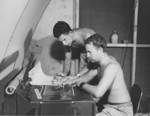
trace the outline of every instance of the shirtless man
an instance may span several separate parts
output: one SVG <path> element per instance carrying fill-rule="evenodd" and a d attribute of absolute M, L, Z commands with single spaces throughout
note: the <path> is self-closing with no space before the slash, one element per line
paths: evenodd
<path fill-rule="evenodd" d="M 98 62 L 101 68 L 100 75 L 101 73 L 101 78 L 96 86 L 91 85 L 87 83 L 83 82 L 84 80 L 76 82 L 76 85 L 80 87 L 97 98 L 102 98 L 105 93 L 107 92 L 109 93 L 108 96 L 107 102 L 108 103 L 104 104 L 104 109 L 100 112 L 97 113 L 96 116 L 133 116 L 133 109 L 131 99 L 125 82 L 124 77 L 123 71 L 120 65 L 117 60 L 113 57 L 107 54 L 106 50 L 105 52 L 106 43 L 102 36 L 98 34 L 94 34 L 87 39 L 85 41 L 85 46 L 87 54 L 87 57 L 93 62 Z"/>
<path fill-rule="evenodd" d="M 69 25 L 65 22 L 63 21 L 59 21 L 54 25 L 53 29 L 53 33 L 54 37 L 58 38 L 58 40 L 62 42 L 64 46 L 65 50 L 65 59 L 63 68 L 63 72 L 58 75 L 62 76 L 66 76 L 69 75 L 69 72 L 71 68 L 72 53 L 72 49 L 75 48 L 79 48 L 81 53 L 80 56 L 79 73 L 74 76 L 67 77 L 70 78 L 77 78 L 82 75 L 86 73 L 87 72 L 90 74 L 89 78 L 93 77 L 97 74 L 97 70 L 92 70 L 89 72 L 88 72 L 89 70 L 87 63 L 87 59 L 85 49 L 85 42 L 84 42 L 87 38 L 95 33 L 92 29 L 86 28 L 81 28 L 71 29 Z M 90 80 L 92 79 L 87 79 Z"/>

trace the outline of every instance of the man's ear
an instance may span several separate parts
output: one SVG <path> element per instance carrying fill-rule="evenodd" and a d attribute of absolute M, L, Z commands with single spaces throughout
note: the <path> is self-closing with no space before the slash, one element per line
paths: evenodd
<path fill-rule="evenodd" d="M 73 33 L 73 31 L 69 31 L 69 35 L 72 35 Z"/>
<path fill-rule="evenodd" d="M 99 47 L 98 50 L 103 51 L 103 48 L 101 47 Z"/>

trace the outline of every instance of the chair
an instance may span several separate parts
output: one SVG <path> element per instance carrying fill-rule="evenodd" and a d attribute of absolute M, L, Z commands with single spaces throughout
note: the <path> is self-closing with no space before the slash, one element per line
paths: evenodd
<path fill-rule="evenodd" d="M 130 92 L 131 100 L 133 104 L 133 112 L 134 114 L 138 113 L 140 106 L 141 99 L 143 94 L 143 92 L 141 88 L 138 84 L 134 84 L 131 88 Z"/>

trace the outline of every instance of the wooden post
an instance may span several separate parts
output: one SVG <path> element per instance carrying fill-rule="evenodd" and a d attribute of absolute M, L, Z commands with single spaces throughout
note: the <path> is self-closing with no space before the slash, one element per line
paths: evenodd
<path fill-rule="evenodd" d="M 136 60 L 137 50 L 136 46 L 137 42 L 137 33 L 138 19 L 138 14 L 139 4 L 139 0 L 135 0 L 134 3 L 134 15 L 133 30 L 133 48 L 132 63 L 132 75 L 131 84 L 132 86 L 135 82 L 135 78 L 136 68 Z"/>

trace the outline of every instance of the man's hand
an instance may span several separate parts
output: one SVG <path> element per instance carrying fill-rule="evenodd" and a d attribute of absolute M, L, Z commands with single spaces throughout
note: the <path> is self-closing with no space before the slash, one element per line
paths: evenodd
<path fill-rule="evenodd" d="M 76 83 L 76 87 L 77 85 L 79 87 L 82 82 L 83 81 L 76 81 L 75 85 Z"/>
<path fill-rule="evenodd" d="M 76 80 L 78 77 L 76 76 L 66 76 L 65 79 L 64 77 L 62 81 L 64 85 L 71 85 L 75 84 Z"/>
<path fill-rule="evenodd" d="M 52 81 L 53 85 L 56 86 L 62 86 L 63 84 L 62 83 L 62 79 L 64 79 L 60 76 L 55 75 Z"/>
<path fill-rule="evenodd" d="M 56 72 L 56 76 L 59 76 L 64 77 L 68 74 L 65 74 L 61 72 L 57 73 Z"/>
<path fill-rule="evenodd" d="M 94 97 L 93 96 L 93 100 L 97 103 L 101 100 L 101 97 L 98 98 Z"/>

